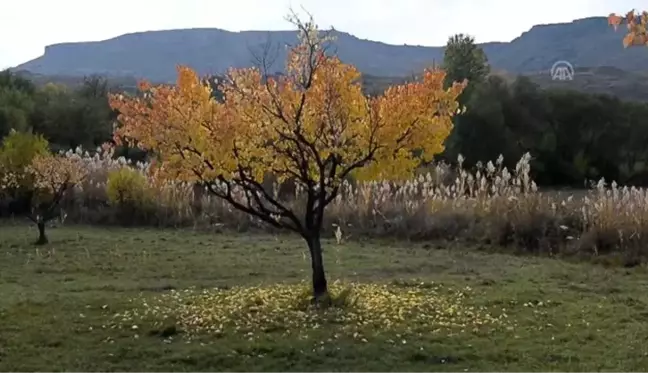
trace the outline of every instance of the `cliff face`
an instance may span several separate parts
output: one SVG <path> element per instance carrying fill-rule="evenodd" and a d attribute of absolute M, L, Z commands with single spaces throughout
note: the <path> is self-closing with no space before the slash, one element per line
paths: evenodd
<path fill-rule="evenodd" d="M 296 34 L 291 31 L 261 31 L 231 32 L 218 29 L 184 29 L 135 33 L 97 42 L 56 44 L 47 47 L 43 56 L 18 66 L 16 70 L 26 70 L 37 74 L 78 76 L 96 73 L 111 76 L 127 76 L 142 77 L 157 81 L 173 81 L 175 77 L 175 66 L 179 64 L 190 65 L 202 74 L 223 72 L 230 67 L 242 67 L 251 66 L 253 62 L 252 51 L 260 52 L 263 44 L 269 41 L 277 46 L 296 43 Z M 487 43 L 482 45 L 490 60 L 493 68 L 514 73 L 525 73 L 549 70 L 556 60 L 567 60 L 577 67 L 591 67 L 610 66 L 625 70 L 643 70 L 648 64 L 648 50 L 640 48 L 624 49 L 621 43 L 622 31 L 615 32 L 604 17 L 593 17 L 574 21 L 569 23 L 535 26 L 509 43 Z M 398 46 L 360 39 L 343 32 L 336 32 L 335 50 L 343 61 L 354 64 L 364 73 L 380 76 L 406 76 L 434 62 L 440 63 L 443 56 L 443 47 Z M 272 67 L 276 72 L 282 69 L 286 49 L 280 46 L 276 51 L 276 62 Z"/>
<path fill-rule="evenodd" d="M 16 67 L 17 70 L 27 70 L 34 73 L 53 75 L 83 75 L 90 71 L 112 75 L 131 75 L 162 81 L 174 80 L 175 66 L 179 64 L 188 64 L 201 73 L 220 73 L 231 67 L 246 67 L 252 65 L 255 53 L 260 54 L 264 45 L 269 41 L 273 45 L 276 63 L 272 67 L 275 71 L 282 70 L 287 49 L 282 46 L 297 43 L 296 33 L 291 31 L 258 32 L 232 32 L 216 29 L 187 29 L 129 34 L 105 41 L 84 43 L 67 43 L 48 46 L 43 56 Z M 377 42 L 361 40 L 346 33 L 336 32 L 335 50 L 342 59 L 358 66 L 361 71 L 376 75 L 399 76 L 408 75 L 434 61 L 441 61 L 443 48 L 432 48 L 389 45 Z"/>
<path fill-rule="evenodd" d="M 576 67 L 592 67 L 609 66 L 631 71 L 645 70 L 648 62 L 648 50 L 641 48 L 624 49 L 621 41 L 624 35 L 624 31 L 620 29 L 616 31 L 608 25 L 606 17 L 592 17 L 567 23 L 535 26 L 512 41 L 499 53 L 489 55 L 494 66 L 513 72 L 531 72 L 550 69 L 554 62 L 560 60 L 566 60 Z"/>

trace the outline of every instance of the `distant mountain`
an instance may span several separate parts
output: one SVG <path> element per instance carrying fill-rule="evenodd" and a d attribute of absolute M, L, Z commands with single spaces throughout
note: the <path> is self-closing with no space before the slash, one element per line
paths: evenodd
<path fill-rule="evenodd" d="M 252 51 L 258 51 L 268 41 L 278 46 L 296 43 L 296 33 L 292 31 L 255 31 L 233 32 L 217 29 L 184 29 L 178 30 L 142 32 L 124 35 L 104 41 L 60 44 L 47 46 L 43 56 L 20 65 L 16 69 L 44 75 L 80 76 L 94 74 L 143 78 L 161 82 L 169 82 L 175 79 L 175 67 L 179 64 L 187 64 L 202 74 L 223 73 L 228 67 L 245 67 L 253 65 Z M 535 26 L 511 42 L 481 44 L 494 68 L 512 73 L 529 73 L 549 70 L 554 62 L 561 60 L 569 61 L 574 67 L 597 67 L 606 66 L 629 71 L 643 70 L 648 66 L 648 49 L 640 48 L 624 49 L 621 42 L 623 35 L 621 30 L 615 32 L 608 24 L 605 17 L 593 17 L 566 23 Z M 435 62 L 441 63 L 444 47 L 399 46 L 361 39 L 347 33 L 336 31 L 335 49 L 343 61 L 356 65 L 361 72 L 377 76 L 408 76 Z M 273 69 L 277 71 L 282 70 L 286 49 L 280 46 Z"/>

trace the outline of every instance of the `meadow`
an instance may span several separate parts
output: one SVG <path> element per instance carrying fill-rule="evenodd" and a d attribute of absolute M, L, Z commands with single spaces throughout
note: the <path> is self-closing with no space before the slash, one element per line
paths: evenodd
<path fill-rule="evenodd" d="M 528 156 L 509 171 L 500 159 L 469 170 L 438 164 L 422 170 L 416 179 L 400 182 L 347 183 L 341 195 L 328 208 L 323 242 L 325 263 L 334 305 L 323 310 L 310 307 L 310 258 L 302 239 L 270 228 L 187 183 L 160 183 L 148 177 L 148 164 L 133 164 L 106 151 L 91 153 L 78 149 L 65 156 L 83 160 L 89 175 L 62 203 L 61 216 L 48 227 L 49 245 L 33 246 L 38 231 L 21 218 L 4 220 L 0 228 L 0 290 L 0 370 L 244 371 L 285 370 L 413 371 L 562 370 L 642 370 L 648 363 L 646 314 L 648 278 L 644 263 L 648 201 L 645 190 L 600 183 L 591 190 L 578 194 L 538 191 L 530 176 Z M 300 190 L 268 186 L 299 210 Z"/>
<path fill-rule="evenodd" d="M 644 268 L 625 269 L 545 258 L 484 252 L 462 245 L 433 246 L 408 241 L 360 240 L 338 244 L 333 238 L 325 241 L 325 258 L 330 277 L 339 281 L 331 286 L 337 303 L 332 309 L 314 311 L 307 307 L 309 261 L 301 239 L 264 234 L 214 234 L 185 230 L 130 229 L 71 226 L 50 229 L 51 244 L 37 249 L 32 245 L 34 230 L 22 225 L 0 227 L 1 244 L 0 281 L 0 369 L 4 371 L 240 371 L 392 371 L 642 370 L 648 363 L 646 310 L 648 278 Z"/>
<path fill-rule="evenodd" d="M 298 42 L 287 53 L 285 74 L 270 74 L 261 54 L 258 68 L 232 69 L 223 77 L 202 77 L 189 66 L 178 66 L 176 85 L 156 85 L 141 81 L 136 94 L 111 93 L 105 80 L 93 77 L 73 92 L 50 84 L 41 89 L 10 72 L 1 75 L 5 103 L 0 125 L 0 307 L 0 370 L 19 371 L 542 371 L 644 370 L 648 365 L 647 332 L 648 190 L 600 181 L 584 192 L 539 190 L 533 176 L 544 185 L 569 185 L 601 175 L 640 184 L 646 171 L 642 148 L 644 107 L 604 97 L 539 91 L 527 78 L 511 83 L 491 78 L 486 56 L 468 36 L 452 36 L 444 53 L 443 70 L 434 66 L 377 96 L 364 94 L 359 70 L 326 53 L 331 38 L 319 32 L 313 19 L 303 23 L 293 11 L 286 19 L 298 29 Z M 484 161 L 500 153 L 522 158 L 515 163 L 501 158 L 467 167 L 461 154 Z M 104 143 L 103 148 L 51 153 L 67 146 Z M 623 19 L 613 15 L 607 21 L 616 27 Z M 155 163 L 133 163 L 118 154 Z M 629 12 L 628 26 L 641 26 Z M 631 33 L 623 39 L 626 46 L 638 35 Z M 451 165 L 433 161 L 451 158 Z"/>

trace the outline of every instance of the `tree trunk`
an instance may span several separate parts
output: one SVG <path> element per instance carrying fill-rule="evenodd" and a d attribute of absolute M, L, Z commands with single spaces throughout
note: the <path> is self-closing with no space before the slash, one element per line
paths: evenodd
<path fill-rule="evenodd" d="M 37 225 L 39 233 L 39 237 L 37 241 L 34 243 L 37 245 L 44 245 L 48 243 L 48 239 L 45 232 L 45 222 L 41 220 L 37 222 Z"/>
<path fill-rule="evenodd" d="M 313 303 L 330 302 L 328 295 L 328 287 L 324 267 L 321 243 L 319 235 L 313 235 L 307 239 L 311 258 L 312 272 L 313 296 Z"/>
<path fill-rule="evenodd" d="M 200 216 L 202 213 L 202 204 L 205 192 L 204 186 L 198 182 L 193 185 L 193 198 L 191 207 L 195 216 Z"/>

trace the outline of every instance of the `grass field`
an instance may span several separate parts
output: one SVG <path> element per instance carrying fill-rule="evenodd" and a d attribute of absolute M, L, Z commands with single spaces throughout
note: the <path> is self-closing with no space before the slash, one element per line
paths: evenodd
<path fill-rule="evenodd" d="M 287 303 L 286 299 L 300 299 L 300 282 L 309 278 L 309 264 L 302 241 L 293 237 L 210 235 L 192 232 L 68 227 L 50 230 L 50 245 L 36 249 L 31 243 L 37 237 L 34 229 L 21 226 L 0 226 L 0 369 L 18 371 L 100 370 L 105 371 L 215 371 L 250 370 L 332 371 L 347 370 L 378 371 L 609 370 L 641 371 L 648 367 L 648 274 L 643 267 L 629 269 L 570 263 L 551 259 L 483 253 L 465 248 L 418 243 L 354 242 L 337 245 L 333 240 L 325 242 L 325 257 L 330 282 L 358 283 L 359 300 L 338 311 L 309 311 Z M 246 296 L 256 299 L 258 308 L 243 307 Z M 388 327 L 376 327 L 375 320 L 396 320 Z M 203 296 L 184 290 L 191 288 L 204 289 Z M 391 314 L 398 311 L 407 314 L 400 319 Z M 211 324 L 226 323 L 206 332 Z M 158 310 L 142 316 L 143 309 Z M 226 289 L 237 285 L 251 288 Z"/>

